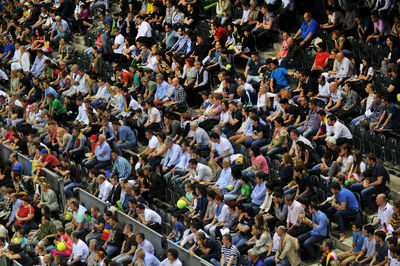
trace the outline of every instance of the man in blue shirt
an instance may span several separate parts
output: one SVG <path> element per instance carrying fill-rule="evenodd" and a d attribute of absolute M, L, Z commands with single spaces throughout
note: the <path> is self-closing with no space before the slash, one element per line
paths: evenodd
<path fill-rule="evenodd" d="M 247 62 L 244 74 L 246 78 L 246 82 L 250 83 L 254 81 L 254 82 L 258 83 L 262 80 L 259 78 L 259 74 L 258 71 L 265 63 L 266 62 L 262 59 L 259 59 L 259 56 L 257 52 L 253 52 Z"/>
<path fill-rule="evenodd" d="M 312 228 L 310 231 L 303 234 L 298 237 L 299 242 L 305 249 L 309 256 L 310 260 L 315 260 L 317 256 L 314 249 L 313 245 L 320 242 L 327 237 L 328 227 L 329 221 L 325 213 L 318 210 L 318 206 L 315 202 L 311 202 L 309 206 L 309 210 L 312 215 L 312 220 L 304 217 L 301 221 L 303 224 L 311 226 Z"/>
<path fill-rule="evenodd" d="M 132 169 L 132 167 L 128 161 L 124 157 L 120 156 L 119 156 L 117 151 L 113 150 L 111 154 L 111 156 L 114 162 L 111 172 L 112 175 L 119 175 L 117 176 L 121 179 L 126 179 L 130 176 Z"/>
<path fill-rule="evenodd" d="M 98 138 L 98 142 L 95 151 L 94 156 L 91 156 L 85 164 L 85 166 L 89 169 L 93 168 L 98 169 L 103 169 L 108 167 L 111 166 L 111 149 L 109 145 L 106 140 L 106 136 L 104 134 L 100 134 Z"/>
<path fill-rule="evenodd" d="M 50 40 L 55 42 L 57 43 L 60 38 L 68 38 L 70 35 L 70 29 L 68 23 L 59 16 L 56 16 L 54 25 L 53 25 L 50 37 Z M 57 35 L 53 37 L 54 33 L 55 31 L 57 34 Z"/>
<path fill-rule="evenodd" d="M 345 188 L 340 186 L 339 182 L 333 182 L 330 186 L 332 194 L 334 195 L 332 202 L 332 206 L 328 208 L 327 212 L 328 212 L 329 217 L 335 217 L 337 221 L 338 226 L 340 235 L 340 242 L 344 241 L 345 237 L 344 229 L 344 217 L 350 217 L 356 215 L 359 211 L 359 205 L 357 200 L 353 193 L 349 190 Z"/>
<path fill-rule="evenodd" d="M 362 249 L 365 241 L 365 237 L 363 231 L 363 227 L 361 223 L 357 222 L 352 224 L 353 237 L 353 241 L 352 246 L 351 246 L 349 251 L 338 254 L 337 257 L 341 265 L 347 265 L 351 262 L 355 260 Z"/>
<path fill-rule="evenodd" d="M 310 44 L 313 39 L 316 38 L 317 33 L 319 28 L 319 24 L 313 19 L 311 13 L 307 11 L 304 15 L 304 21 L 300 28 L 295 35 L 294 38 L 299 46 L 303 48 L 307 48 Z"/>
<path fill-rule="evenodd" d="M 163 80 L 163 75 L 161 74 L 157 74 L 156 77 L 157 88 L 156 90 L 154 102 L 160 101 L 164 101 L 162 100 L 166 97 L 168 89 L 170 86 L 167 82 Z"/>
<path fill-rule="evenodd" d="M 276 93 L 288 86 L 288 82 L 287 77 L 288 73 L 287 69 L 283 68 L 284 67 L 279 67 L 279 63 L 277 59 L 273 60 L 270 66 L 272 71 L 271 75 L 270 84 L 271 92 Z"/>
<path fill-rule="evenodd" d="M 4 53 L 2 54 L 0 54 L 1 60 L 2 63 L 6 63 L 11 59 L 13 58 L 15 50 L 14 46 L 11 41 L 10 41 L 8 36 L 4 36 L 2 40 L 3 48 L 4 46 Z"/>
<path fill-rule="evenodd" d="M 250 206 L 254 209 L 257 214 L 259 211 L 260 206 L 263 204 L 266 194 L 265 177 L 265 173 L 263 172 L 257 172 L 255 176 L 256 180 L 256 185 L 253 190 L 251 194 L 251 203 L 248 203 L 242 204 L 246 207 Z"/>
<path fill-rule="evenodd" d="M 155 266 L 156 265 L 160 265 L 160 261 L 153 255 L 145 251 L 144 248 L 138 248 L 135 254 L 136 260 L 135 258 L 132 260 L 133 264 L 137 261 L 138 265 L 151 265 Z"/>
<path fill-rule="evenodd" d="M 114 135 L 117 141 L 113 144 L 115 148 L 121 156 L 122 153 L 122 149 L 132 149 L 137 146 L 136 137 L 135 132 L 133 131 L 128 127 L 119 123 L 120 122 L 116 120 L 112 122 L 113 131 Z"/>
<path fill-rule="evenodd" d="M 178 38 L 177 32 L 173 30 L 171 25 L 166 23 L 165 28 L 166 35 L 163 41 L 166 45 L 166 49 L 168 50 L 172 48 L 176 42 Z"/>
<path fill-rule="evenodd" d="M 182 150 L 180 146 L 172 142 L 172 141 L 168 139 L 164 142 L 168 151 L 167 149 L 167 154 L 166 158 L 164 158 L 162 165 L 162 174 L 164 174 L 168 172 L 179 163 L 181 155 L 182 155 Z"/>
<path fill-rule="evenodd" d="M 22 164 L 18 161 L 17 156 L 17 154 L 15 153 L 11 153 L 13 154 L 10 154 L 9 160 L 11 163 L 12 170 L 16 170 L 20 171 L 21 176 L 22 175 L 24 174 L 24 170 Z"/>
<path fill-rule="evenodd" d="M 44 62 L 49 58 L 44 55 L 43 56 L 43 51 L 40 49 L 37 50 L 37 55 L 31 68 L 31 71 L 30 71 L 35 78 L 39 78 L 39 77 L 42 73 L 44 65 Z"/>

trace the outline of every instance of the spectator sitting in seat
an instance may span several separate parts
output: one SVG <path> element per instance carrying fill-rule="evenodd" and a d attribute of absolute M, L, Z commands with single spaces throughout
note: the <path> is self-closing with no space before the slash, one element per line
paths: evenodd
<path fill-rule="evenodd" d="M 352 245 L 349 250 L 350 251 L 340 253 L 337 255 L 339 263 L 340 261 L 342 265 L 346 265 L 352 261 L 354 261 L 360 253 L 364 245 L 366 238 L 363 232 L 362 228 L 362 224 L 360 222 L 356 222 L 352 224 L 353 237 L 352 244 Z"/>
<path fill-rule="evenodd" d="M 376 194 L 383 193 L 386 189 L 385 185 L 389 180 L 389 174 L 385 168 L 381 163 L 378 163 L 376 158 L 374 154 L 368 154 L 366 158 L 366 162 L 370 168 L 364 173 L 364 181 L 352 185 L 350 189 L 355 192 L 360 192 L 362 200 L 366 203 L 367 207 L 366 211 L 371 212 L 375 212 L 375 205 L 373 202 L 373 195 L 378 195 Z"/>
<path fill-rule="evenodd" d="M 340 241 L 343 242 L 345 238 L 344 223 L 344 217 L 350 217 L 356 215 L 359 211 L 359 204 L 356 198 L 353 193 L 349 190 L 345 188 L 340 186 L 339 182 L 334 182 L 330 184 L 331 191 L 334 196 L 332 200 L 332 206 L 328 210 L 328 216 L 331 218 L 335 217 L 338 224 L 339 231 L 340 235 Z"/>
<path fill-rule="evenodd" d="M 316 259 L 316 256 L 313 245 L 320 242 L 327 237 L 328 233 L 328 227 L 329 221 L 326 215 L 322 211 L 318 210 L 318 206 L 315 202 L 311 202 L 309 206 L 309 210 L 312 215 L 312 220 L 309 219 L 303 216 L 300 219 L 302 223 L 312 226 L 312 230 L 299 236 L 298 239 L 300 246 L 304 246 L 311 261 L 312 260 Z"/>

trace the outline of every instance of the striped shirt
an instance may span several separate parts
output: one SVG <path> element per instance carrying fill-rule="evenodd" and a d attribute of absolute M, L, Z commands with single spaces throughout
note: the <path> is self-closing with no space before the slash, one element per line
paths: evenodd
<path fill-rule="evenodd" d="M 231 265 L 234 266 L 238 265 L 237 264 L 237 261 L 239 252 L 236 246 L 232 244 L 230 248 L 227 248 L 224 244 L 221 248 L 221 254 L 224 254 L 225 258 L 225 261 L 224 266 L 226 266 L 228 263 L 231 256 L 234 256 L 234 259 Z"/>

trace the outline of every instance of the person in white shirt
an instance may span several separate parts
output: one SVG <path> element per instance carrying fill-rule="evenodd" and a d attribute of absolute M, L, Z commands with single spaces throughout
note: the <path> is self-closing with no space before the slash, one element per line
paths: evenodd
<path fill-rule="evenodd" d="M 136 206 L 136 213 L 137 211 L 139 221 L 143 224 L 156 231 L 159 231 L 161 228 L 162 219 L 161 216 L 154 211 L 145 207 L 143 204 L 140 204 Z"/>
<path fill-rule="evenodd" d="M 382 230 L 386 224 L 390 221 L 392 217 L 394 212 L 393 210 L 393 206 L 388 202 L 385 194 L 380 194 L 376 196 L 376 201 L 378 205 L 378 214 L 376 218 L 374 218 L 371 224 L 377 230 Z M 393 229 L 390 224 L 389 226 L 388 224 L 387 229 L 390 233 Z"/>
<path fill-rule="evenodd" d="M 177 250 L 172 248 L 171 247 L 168 251 L 167 258 L 163 260 L 160 264 L 160 266 L 182 266 L 182 262 L 179 260 L 178 255 L 179 255 Z"/>
<path fill-rule="evenodd" d="M 8 64 L 11 64 L 11 70 L 18 70 L 22 68 L 22 67 L 20 63 L 21 57 L 22 56 L 19 42 L 15 42 L 15 51 L 13 56 L 9 62 L 8 60 Z"/>
<path fill-rule="evenodd" d="M 74 125 L 81 124 L 89 125 L 89 120 L 86 112 L 86 108 L 84 102 L 83 104 L 83 100 L 81 97 L 77 97 L 76 102 L 76 103 L 78 107 L 78 114 L 74 121 L 73 122 Z"/>
<path fill-rule="evenodd" d="M 115 55 L 122 56 L 123 52 L 125 39 L 124 37 L 120 32 L 119 28 L 117 27 L 115 27 L 114 30 L 115 38 L 114 43 L 112 46 L 113 51 Z"/>
<path fill-rule="evenodd" d="M 210 184 L 212 181 L 212 169 L 206 165 L 200 163 L 195 159 L 190 159 L 189 162 L 190 172 L 185 176 L 181 178 L 182 182 L 189 178 L 192 183 L 197 182 L 203 181 L 207 183 L 205 184 Z M 185 183 L 188 181 L 184 182 Z"/>
<path fill-rule="evenodd" d="M 156 136 L 155 136 L 151 130 L 147 130 L 145 133 L 145 136 L 149 141 L 146 149 L 140 153 L 141 156 L 145 155 L 149 155 L 151 153 L 155 150 L 157 143 L 158 145 L 158 140 Z"/>
<path fill-rule="evenodd" d="M 212 144 L 210 156 L 210 159 L 214 159 L 216 161 L 221 161 L 225 158 L 228 157 L 234 153 L 234 150 L 229 140 L 225 138 L 221 138 L 217 133 L 213 132 L 212 134 L 211 132 L 211 140 Z"/>
<path fill-rule="evenodd" d="M 99 185 L 99 193 L 98 198 L 99 198 L 103 201 L 107 201 L 112 190 L 113 186 L 109 181 L 105 180 L 105 176 L 102 174 L 101 174 L 97 177 L 97 181 Z"/>
<path fill-rule="evenodd" d="M 140 38 L 151 38 L 152 36 L 152 31 L 151 26 L 148 22 L 144 21 L 144 17 L 140 15 L 136 17 L 136 19 L 138 30 L 136 37 L 136 41 L 137 40 Z"/>
<path fill-rule="evenodd" d="M 317 99 L 320 103 L 321 101 L 321 105 L 325 105 L 328 103 L 330 96 L 329 83 L 326 81 L 325 76 L 321 75 L 318 78 L 318 90 Z"/>
<path fill-rule="evenodd" d="M 70 265 L 84 265 L 86 262 L 87 258 L 89 254 L 89 249 L 85 242 L 83 242 L 80 238 L 79 240 L 79 235 L 76 231 L 72 233 L 72 239 L 73 245 L 72 252 L 67 264 Z"/>
<path fill-rule="evenodd" d="M 348 128 L 342 123 L 338 121 L 335 115 L 332 114 L 327 117 L 328 126 L 327 131 L 327 135 L 329 136 L 333 136 L 336 140 L 337 145 L 339 145 L 339 146 L 344 143 L 351 143 L 352 139 L 352 134 Z"/>
<path fill-rule="evenodd" d="M 290 137 L 292 140 L 292 145 L 290 150 L 289 153 L 292 156 L 297 156 L 298 154 L 297 148 L 296 145 L 297 142 L 300 141 L 312 148 L 312 145 L 310 141 L 306 138 L 301 135 L 299 131 L 295 128 L 293 128 L 290 132 Z"/>

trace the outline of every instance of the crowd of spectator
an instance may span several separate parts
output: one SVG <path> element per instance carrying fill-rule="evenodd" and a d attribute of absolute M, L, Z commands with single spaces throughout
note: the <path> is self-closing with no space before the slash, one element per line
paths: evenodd
<path fill-rule="evenodd" d="M 355 147 L 355 132 L 368 132 L 372 136 L 391 137 L 395 143 L 400 125 L 400 0 L 369 0 L 365 1 L 335 0 L 319 1 L 327 16 L 318 14 L 318 22 L 309 11 L 302 12 L 300 0 L 231 1 L 173 0 L 121 0 L 113 4 L 106 0 L 81 1 L 63 0 L 1 0 L 0 5 L 0 88 L 1 144 L 14 151 L 0 169 L 0 262 L 10 266 L 15 260 L 22 265 L 134 265 L 181 265 L 178 249 L 170 248 L 166 254 L 158 254 L 144 233 L 136 233 L 132 224 L 124 224 L 117 219 L 116 211 L 124 213 L 195 255 L 217 266 L 254 265 L 299 265 L 306 262 L 321 265 L 400 265 L 400 201 L 390 201 L 390 175 L 383 162 L 382 152 Z M 97 206 L 86 209 L 78 198 L 77 188 L 84 189 L 107 204 L 105 212 Z M 64 180 L 65 205 L 43 173 L 44 167 Z M 347 234 L 353 240 L 350 250 L 336 253 L 332 234 L 342 243 Z M 282 47 L 273 58 L 261 58 L 261 52 L 276 45 Z M 28 170 L 18 160 L 18 153 L 28 156 L 30 165 Z M 88 49 L 78 49 L 75 42 L 82 36 Z M 371 222 L 365 218 L 377 212 Z"/>

